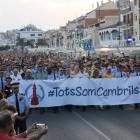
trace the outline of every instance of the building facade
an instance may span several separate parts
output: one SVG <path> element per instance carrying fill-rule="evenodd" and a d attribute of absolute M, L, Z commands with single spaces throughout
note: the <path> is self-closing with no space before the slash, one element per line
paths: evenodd
<path fill-rule="evenodd" d="M 43 37 L 43 31 L 42 30 L 37 28 L 36 26 L 30 24 L 25 27 L 19 30 L 18 34 L 19 38 L 24 38 L 31 41 L 33 43 L 31 44 L 36 44 L 36 43 L 38 39 L 42 39 Z"/>

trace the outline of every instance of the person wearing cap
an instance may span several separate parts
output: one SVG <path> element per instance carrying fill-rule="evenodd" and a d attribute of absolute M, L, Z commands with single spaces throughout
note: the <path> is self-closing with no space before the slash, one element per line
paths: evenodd
<path fill-rule="evenodd" d="M 2 70 L 5 71 L 6 71 L 6 65 L 4 63 L 2 66 Z"/>
<path fill-rule="evenodd" d="M 42 65 L 38 65 L 38 73 L 37 71 L 35 79 L 40 80 L 44 80 L 48 79 L 48 77 L 47 73 L 43 71 L 43 69 Z"/>
<path fill-rule="evenodd" d="M 118 66 L 119 70 L 118 74 L 117 72 L 115 76 L 117 78 L 127 78 L 127 76 L 125 72 L 123 72 L 124 65 L 123 67 L 120 63 Z M 123 105 L 119 105 L 119 108 L 123 110 L 124 108 L 124 106 Z"/>
<path fill-rule="evenodd" d="M 116 73 L 115 77 L 118 78 L 127 78 L 127 76 L 125 72 L 123 72 L 123 67 L 120 63 L 118 66 L 119 70 L 119 71 L 120 72 Z"/>
<path fill-rule="evenodd" d="M 13 70 L 14 74 L 10 76 L 12 79 L 12 80 L 16 80 L 17 81 L 22 80 L 22 79 L 21 75 L 18 75 L 18 71 L 19 70 L 15 69 Z"/>
<path fill-rule="evenodd" d="M 67 77 L 66 68 L 63 68 L 62 71 L 62 75 L 60 75 L 60 79 L 66 79 Z"/>
<path fill-rule="evenodd" d="M 19 84 L 20 84 L 19 82 L 14 80 L 14 81 L 11 82 L 11 87 L 13 94 L 9 97 L 7 99 L 9 102 L 10 103 L 14 105 L 15 106 L 16 106 L 18 114 L 18 116 L 15 122 L 15 130 L 17 134 L 18 132 L 18 127 L 19 129 L 19 133 L 25 132 L 27 130 L 26 123 L 26 118 L 28 117 L 29 109 L 30 104 L 25 95 L 26 94 L 20 93 L 19 92 Z"/>
<path fill-rule="evenodd" d="M 75 78 L 75 76 L 72 72 L 71 74 L 71 69 L 70 68 L 66 68 L 67 78 L 66 76 L 67 80 L 69 78 Z"/>
<path fill-rule="evenodd" d="M 90 75 L 86 72 L 84 72 L 84 67 L 82 66 L 80 67 L 80 71 L 77 75 L 77 78 L 88 78 L 89 76 Z M 82 112 L 86 112 L 86 106 L 82 106 Z"/>
<path fill-rule="evenodd" d="M 132 67 L 134 67 L 134 72 L 130 74 L 130 77 L 135 77 L 140 76 L 139 67 L 139 66 L 140 65 L 136 64 Z M 137 109 L 139 108 L 139 103 L 135 103 L 137 104 L 134 104 L 136 110 Z"/>
<path fill-rule="evenodd" d="M 80 68 L 80 71 L 77 75 L 78 78 L 88 78 L 89 76 L 90 75 L 86 72 L 84 72 L 84 67 L 82 65 Z"/>
<path fill-rule="evenodd" d="M 139 67 L 139 66 L 140 65 L 136 64 L 132 67 L 134 68 L 134 72 L 130 74 L 130 77 L 133 77 L 140 76 Z"/>
<path fill-rule="evenodd" d="M 56 74 L 60 75 L 61 71 L 60 70 L 60 66 L 57 66 L 56 70 Z"/>
<path fill-rule="evenodd" d="M 48 80 L 59 80 L 60 79 L 60 75 L 58 74 L 56 74 L 56 67 L 52 67 L 52 74 L 50 75 L 48 75 Z"/>

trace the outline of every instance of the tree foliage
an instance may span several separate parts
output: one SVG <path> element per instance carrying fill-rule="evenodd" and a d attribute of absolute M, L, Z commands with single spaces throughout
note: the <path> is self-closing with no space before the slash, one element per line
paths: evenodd
<path fill-rule="evenodd" d="M 17 46 L 21 46 L 22 50 L 26 47 L 24 46 L 31 46 L 32 48 L 33 45 L 31 41 L 24 38 L 17 38 L 17 43 L 16 44 Z"/>
<path fill-rule="evenodd" d="M 45 39 L 38 39 L 36 45 L 37 46 L 48 46 L 48 44 L 47 44 Z"/>
<path fill-rule="evenodd" d="M 10 46 L 6 45 L 7 46 L 0 46 L 0 51 L 6 50 L 10 49 Z"/>

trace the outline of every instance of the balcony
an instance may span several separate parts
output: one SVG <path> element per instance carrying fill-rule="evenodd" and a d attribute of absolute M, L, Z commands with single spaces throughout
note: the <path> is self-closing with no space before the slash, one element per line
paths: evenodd
<path fill-rule="evenodd" d="M 76 27 L 80 29 L 84 28 L 84 24 L 81 24 Z"/>
<path fill-rule="evenodd" d="M 126 4 L 121 7 L 121 11 L 123 11 L 130 8 L 130 5 L 128 4 Z"/>

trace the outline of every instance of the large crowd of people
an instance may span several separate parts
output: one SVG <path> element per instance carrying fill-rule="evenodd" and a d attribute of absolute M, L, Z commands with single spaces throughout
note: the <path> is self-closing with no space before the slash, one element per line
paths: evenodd
<path fill-rule="evenodd" d="M 128 78 L 138 76 L 140 76 L 140 62 L 139 58 L 126 56 L 122 57 L 114 56 L 110 58 L 106 56 L 103 56 L 99 58 L 86 57 L 82 56 L 78 57 L 78 58 L 73 55 L 69 56 L 64 56 L 61 54 L 50 54 L 52 53 L 47 54 L 43 52 L 21 53 L 4 51 L 6 52 L 0 52 L 0 111 L 0 136 L 6 133 L 5 137 L 14 136 L 15 139 L 11 140 L 16 140 L 16 138 L 22 138 L 26 137 L 28 133 L 35 131 L 34 124 L 25 134 L 26 126 L 26 118 L 28 117 L 28 113 L 32 111 L 29 108 L 30 104 L 24 94 L 19 93 L 19 83 L 15 81 L 26 80 L 56 80 L 65 79 L 72 78 L 70 79 L 77 78 Z M 38 135 L 32 138 L 38 138 L 47 133 L 48 128 L 44 128 Z M 95 109 L 105 110 L 105 106 L 95 106 Z M 64 107 L 67 108 L 69 112 L 72 112 L 72 105 L 68 105 Z M 54 113 L 58 112 L 59 107 L 52 107 Z M 135 109 L 139 109 L 139 103 L 135 104 Z M 40 114 L 44 113 L 44 108 L 40 108 Z M 82 106 L 82 111 L 85 112 L 86 110 L 86 106 Z M 21 105 L 20 100 L 25 100 L 24 105 Z M 124 108 L 123 105 L 119 105 L 120 110 Z M 16 135 L 19 129 L 20 136 Z M 110 109 L 110 106 L 106 106 L 106 109 Z M 76 106 L 77 110 L 80 106 Z M 17 111 L 17 113 L 14 117 L 14 115 Z M 7 123 L 3 123 L 7 120 Z M 16 134 L 15 133 L 14 129 L 16 130 Z M 33 139 L 29 137 L 28 139 Z"/>

